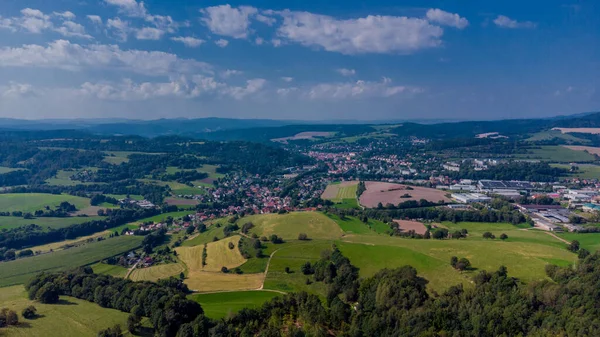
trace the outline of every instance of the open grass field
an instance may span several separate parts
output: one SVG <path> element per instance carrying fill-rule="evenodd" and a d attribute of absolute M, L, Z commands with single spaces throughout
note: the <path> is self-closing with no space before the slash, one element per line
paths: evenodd
<path fill-rule="evenodd" d="M 45 228 L 57 229 L 67 227 L 73 225 L 95 220 L 100 220 L 105 218 L 101 217 L 95 216 L 97 217 L 75 217 L 59 218 L 43 217 L 31 219 L 24 219 L 21 217 L 0 217 L 0 230 L 5 229 L 10 229 L 32 224 L 35 224 Z"/>
<path fill-rule="evenodd" d="M 380 202 L 384 206 L 389 203 L 396 205 L 411 200 L 419 200 L 424 199 L 431 202 L 437 202 L 441 201 L 446 202 L 450 202 L 450 199 L 446 197 L 444 191 L 428 188 L 381 182 L 366 182 L 365 184 L 367 189 L 362 194 L 360 198 L 360 204 L 369 208 L 376 208 Z M 403 197 L 403 196 L 407 194 L 411 197 Z"/>
<path fill-rule="evenodd" d="M 282 295 L 275 292 L 267 291 L 239 291 L 235 292 L 230 292 L 210 294 L 198 294 L 190 296 L 191 299 L 201 304 L 207 317 L 215 319 L 225 318 L 245 308 L 255 308 L 259 307 L 264 303 L 276 297 Z"/>
<path fill-rule="evenodd" d="M 391 232 L 391 228 L 386 224 L 378 220 L 372 219 L 368 219 L 368 222 L 366 224 L 356 217 L 352 217 L 348 216 L 344 220 L 340 219 L 337 215 L 331 214 L 327 214 L 328 217 L 337 223 L 344 232 L 348 234 L 387 234 Z"/>
<path fill-rule="evenodd" d="M 239 226 L 247 222 L 251 222 L 256 226 L 249 232 L 255 233 L 259 236 L 268 236 L 275 234 L 287 240 L 297 239 L 299 233 L 307 233 L 310 239 L 335 239 L 341 237 L 343 233 L 337 223 L 321 213 L 313 212 L 295 212 L 281 215 L 277 214 L 269 214 L 255 215 L 243 218 L 238 221 Z"/>
<path fill-rule="evenodd" d="M 567 176 L 571 178 L 590 179 L 600 179 L 600 166 L 591 164 L 578 164 L 577 166 L 579 170 Z M 557 167 L 569 170 L 571 169 L 571 165 L 567 164 L 549 164 L 553 167 Z"/>
<path fill-rule="evenodd" d="M 551 130 L 556 130 L 561 132 L 564 133 L 583 133 L 596 134 L 600 134 L 600 128 L 554 128 Z"/>
<path fill-rule="evenodd" d="M 5 307 L 16 311 L 19 315 L 25 307 L 32 305 L 36 307 L 39 317 L 32 320 L 26 320 L 19 316 L 21 325 L 14 327 L 0 329 L 0 336 L 13 337 L 67 337 L 96 336 L 99 330 L 120 324 L 125 332 L 125 336 L 131 336 L 126 330 L 127 318 L 129 314 L 112 309 L 103 308 L 96 304 L 70 297 L 61 297 L 59 304 L 48 305 L 29 300 L 24 289 L 21 285 L 0 289 L 0 307 Z"/>
<path fill-rule="evenodd" d="M 172 263 L 170 264 L 164 264 L 153 266 L 146 268 L 138 268 L 133 271 L 129 277 L 132 281 L 150 281 L 155 282 L 161 279 L 166 279 L 172 276 L 178 277 L 181 272 L 184 272 L 185 268 L 181 264 L 177 263 Z"/>
<path fill-rule="evenodd" d="M 558 236 L 569 241 L 576 240 L 580 242 L 580 246 L 592 252 L 596 252 L 596 251 L 600 250 L 600 233 L 586 233 L 582 234 L 574 233 L 559 233 Z"/>
<path fill-rule="evenodd" d="M 591 155 L 582 151 L 577 151 L 561 146 L 542 146 L 539 148 L 529 149 L 527 154 L 518 154 L 517 157 L 523 159 L 530 159 L 553 162 L 559 163 L 580 162 L 590 162 L 595 160 L 594 156 Z"/>
<path fill-rule="evenodd" d="M 166 221 L 167 217 L 171 217 L 175 219 L 181 218 L 187 215 L 193 214 L 196 212 L 192 211 L 179 211 L 177 212 L 173 212 L 160 214 L 156 216 L 147 218 L 137 221 L 135 222 L 137 223 L 154 222 L 161 222 Z"/>
<path fill-rule="evenodd" d="M 563 146 L 565 147 L 572 150 L 577 151 L 583 151 L 593 155 L 600 155 L 600 147 L 582 146 Z"/>
<path fill-rule="evenodd" d="M 0 165 L 0 174 L 10 173 L 11 172 L 19 170 L 25 170 L 23 169 L 17 168 L 1 167 Z"/>
<path fill-rule="evenodd" d="M 75 180 L 71 180 L 70 177 L 74 175 L 76 171 L 69 171 L 61 170 L 57 172 L 56 177 L 45 180 L 47 184 L 53 186 L 67 186 L 86 185 L 101 184 L 105 183 L 97 183 L 83 182 Z M 98 170 L 95 167 L 94 169 Z"/>
<path fill-rule="evenodd" d="M 201 245 L 208 243 L 213 242 L 216 236 L 219 240 L 224 238 L 225 236 L 223 232 L 223 227 L 217 227 L 213 225 L 208 228 L 206 232 L 198 234 L 183 242 L 182 247 L 191 247 Z"/>
<path fill-rule="evenodd" d="M 108 194 L 105 196 L 108 196 L 114 198 L 118 200 L 127 198 L 127 195 Z M 139 201 L 144 200 L 144 197 L 140 195 L 129 195 L 129 198 L 134 200 L 138 200 Z"/>
<path fill-rule="evenodd" d="M 24 283 L 30 278 L 39 272 L 46 271 L 50 272 L 64 270 L 92 264 L 106 258 L 127 252 L 140 246 L 142 241 L 142 237 L 123 236 L 110 239 L 99 242 L 95 242 L 87 244 L 74 248 L 17 260 L 8 262 L 0 263 L 0 287 Z"/>
<path fill-rule="evenodd" d="M 589 143 L 590 141 L 586 139 L 579 138 L 569 134 L 560 132 L 559 130 L 546 130 L 548 131 L 537 132 L 539 133 L 532 134 L 530 138 L 526 139 L 528 141 L 545 141 L 549 140 L 558 139 L 564 140 L 568 142 Z"/>
<path fill-rule="evenodd" d="M 108 156 L 104 158 L 104 161 L 110 163 L 110 164 L 119 165 L 123 163 L 129 162 L 129 156 L 133 154 L 154 155 L 159 155 L 160 153 L 135 152 L 118 151 L 105 151 L 104 153 Z"/>
<path fill-rule="evenodd" d="M 12 211 L 33 212 L 43 209 L 47 206 L 54 208 L 62 202 L 66 201 L 75 205 L 79 209 L 83 209 L 90 206 L 90 199 L 68 195 L 60 195 L 36 193 L 23 193 L 21 194 L 0 194 L 0 210 L 12 212 Z"/>
<path fill-rule="evenodd" d="M 111 229 L 110 231 L 104 231 L 92 234 L 92 235 L 80 237 L 71 240 L 67 240 L 36 246 L 31 247 L 27 248 L 35 252 L 40 252 L 44 253 L 54 251 L 71 248 L 74 246 L 79 246 L 87 243 L 88 240 L 94 240 L 101 237 L 105 238 L 115 231 L 115 229 Z"/>
<path fill-rule="evenodd" d="M 112 276 L 117 277 L 124 277 L 127 275 L 128 269 L 124 267 L 117 265 L 111 265 L 99 262 L 91 266 L 95 274 L 103 274 Z"/>

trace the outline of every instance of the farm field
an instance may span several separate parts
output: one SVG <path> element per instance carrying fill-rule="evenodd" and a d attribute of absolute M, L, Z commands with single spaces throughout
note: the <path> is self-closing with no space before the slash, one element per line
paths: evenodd
<path fill-rule="evenodd" d="M 40 252 L 44 253 L 48 252 L 61 250 L 70 247 L 75 246 L 79 246 L 87 243 L 88 240 L 94 240 L 101 237 L 107 237 L 116 230 L 114 229 L 109 230 L 105 231 L 92 234 L 92 235 L 80 237 L 71 240 L 67 240 L 36 246 L 31 247 L 27 248 L 35 252 Z"/>
<path fill-rule="evenodd" d="M 39 336 L 50 337 L 67 337 L 96 336 L 99 330 L 114 326 L 116 324 L 120 324 L 125 332 L 124 336 L 132 336 L 126 331 L 127 313 L 112 309 L 103 308 L 96 304 L 71 297 L 61 296 L 61 301 L 57 304 L 44 304 L 29 300 L 23 286 L 0 288 L 0 306 L 15 310 L 19 315 L 24 308 L 34 304 L 40 316 L 32 320 L 26 320 L 19 316 L 20 321 L 23 325 L 1 329 L 0 335 L 8 337 L 35 337 Z"/>
<path fill-rule="evenodd" d="M 167 217 L 171 217 L 174 219 L 180 218 L 195 213 L 194 211 L 177 211 L 179 212 L 174 212 L 159 214 L 159 215 L 143 219 L 135 222 L 136 223 L 155 222 L 159 222 L 166 221 Z"/>
<path fill-rule="evenodd" d="M 124 277 L 127 275 L 128 269 L 124 267 L 117 265 L 111 265 L 99 262 L 91 266 L 95 274 L 101 274 L 110 275 L 116 277 Z"/>
<path fill-rule="evenodd" d="M 254 215 L 238 220 L 238 226 L 250 221 L 256 226 L 249 231 L 260 236 L 268 236 L 275 234 L 287 240 L 293 240 L 297 239 L 299 233 L 307 233 L 310 239 L 335 239 L 341 237 L 343 233 L 337 223 L 321 213 L 313 212 L 295 212 L 281 215 L 277 214 L 272 214 Z"/>
<path fill-rule="evenodd" d="M 104 219 L 104 217 L 74 217 L 60 218 L 42 217 L 31 219 L 25 219 L 21 217 L 14 217 L 0 217 L 0 230 L 5 229 L 10 229 L 32 224 L 35 224 L 45 228 L 57 229 L 67 227 L 72 225 L 86 222 L 91 221 Z"/>
<path fill-rule="evenodd" d="M 564 140 L 568 142 L 589 143 L 590 141 L 586 139 L 579 138 L 567 133 L 563 133 L 558 130 L 547 130 L 549 131 L 544 131 L 532 134 L 530 138 L 526 139 L 528 141 L 544 141 L 556 139 L 560 139 Z"/>
<path fill-rule="evenodd" d="M 530 159 L 560 163 L 581 162 L 590 162 L 595 160 L 594 156 L 591 155 L 582 151 L 577 151 L 561 146 L 542 146 L 539 148 L 533 149 L 529 149 L 527 154 L 518 154 L 517 157 L 523 159 Z"/>
<path fill-rule="evenodd" d="M 118 200 L 127 198 L 127 195 L 108 194 L 105 195 L 114 198 Z M 138 200 L 139 201 L 144 200 L 144 197 L 140 195 L 129 195 L 129 198 L 134 200 Z"/>
<path fill-rule="evenodd" d="M 580 246 L 588 250 L 593 253 L 600 250 L 600 233 L 585 233 L 581 234 L 575 233 L 559 233 L 558 236 L 569 241 L 576 240 L 580 242 Z"/>
<path fill-rule="evenodd" d="M 445 192 L 434 189 L 414 186 L 410 186 L 398 184 L 379 182 L 366 182 L 365 184 L 367 189 L 362 194 L 360 198 L 360 204 L 369 208 L 376 208 L 380 202 L 384 206 L 389 203 L 396 205 L 406 201 L 424 199 L 428 201 L 436 203 L 440 201 L 446 202 L 450 202 L 450 199 L 445 196 Z M 410 197 L 402 198 L 405 194 L 411 195 Z"/>
<path fill-rule="evenodd" d="M 0 209 L 3 211 L 7 211 L 11 212 L 15 211 L 32 212 L 43 209 L 47 206 L 53 208 L 57 206 L 62 202 L 66 201 L 75 205 L 79 209 L 83 209 L 90 206 L 90 199 L 68 195 L 60 195 L 36 193 L 30 193 L 16 194 L 12 194 L 0 194 Z"/>
<path fill-rule="evenodd" d="M 303 132 L 296 134 L 293 136 L 281 138 L 273 139 L 270 141 L 277 142 L 286 143 L 290 140 L 311 140 L 321 138 L 327 138 L 332 136 L 336 133 L 334 132 Z"/>
<path fill-rule="evenodd" d="M 577 164 L 578 170 L 569 175 L 570 178 L 591 179 L 600 179 L 600 166 L 596 165 L 588 164 Z M 571 169 L 571 165 L 567 164 L 549 164 L 553 167 L 557 167 L 569 170 Z"/>
<path fill-rule="evenodd" d="M 372 219 L 368 219 L 367 225 L 359 219 L 355 217 L 347 216 L 344 220 L 340 219 L 337 215 L 331 214 L 327 214 L 328 217 L 336 222 L 346 234 L 387 234 L 391 232 L 391 228 L 386 224 L 378 220 Z"/>
<path fill-rule="evenodd" d="M 198 234 L 183 242 L 182 245 L 184 247 L 191 247 L 201 245 L 208 243 L 213 242 L 213 238 L 222 239 L 225 237 L 223 231 L 223 227 L 217 227 L 213 225 L 208 227 L 207 231 L 203 233 Z"/>
<path fill-rule="evenodd" d="M 325 200 L 330 200 L 335 203 L 336 203 L 335 207 L 343 209 L 350 208 L 358 208 L 358 202 L 356 197 L 358 186 L 358 181 L 346 181 L 344 182 L 336 183 L 328 185 L 326 189 L 323 193 L 321 197 Z"/>
<path fill-rule="evenodd" d="M 190 296 L 191 299 L 201 304 L 207 317 L 214 319 L 226 318 L 231 314 L 236 313 L 242 309 L 247 308 L 256 308 L 260 306 L 264 303 L 282 294 L 270 291 L 238 291 L 236 292 L 229 292 L 209 294 L 198 294 Z"/>
<path fill-rule="evenodd" d="M 193 199 L 177 198 L 167 198 L 166 197 L 165 202 L 170 205 L 185 206 L 194 206 L 198 204 L 198 201 Z M 189 195 L 186 193 L 181 193 L 181 195 Z M 195 195 L 197 193 L 191 193 Z"/>
<path fill-rule="evenodd" d="M 106 258 L 120 254 L 134 249 L 140 246 L 142 241 L 142 237 L 123 236 L 106 240 L 87 244 L 74 248 L 17 260 L 8 262 L 0 263 L 0 287 L 24 283 L 30 278 L 40 272 L 45 271 L 49 272 L 65 270 L 95 263 Z"/>
<path fill-rule="evenodd" d="M 415 233 L 420 234 L 422 235 L 426 233 L 427 229 L 423 223 L 415 221 L 403 220 L 393 220 L 399 225 L 400 229 L 404 232 L 407 232 L 411 230 L 415 230 Z"/>
<path fill-rule="evenodd" d="M 155 153 L 137 152 L 115 151 L 105 151 L 104 153 L 108 156 L 104 158 L 104 161 L 110 163 L 110 164 L 119 165 L 123 163 L 129 162 L 129 158 L 128 157 L 133 154 L 152 155 L 159 155 L 162 153 Z"/>
<path fill-rule="evenodd" d="M 129 278 L 134 281 L 150 281 L 155 282 L 161 279 L 166 279 L 172 276 L 178 277 L 181 272 L 184 272 L 185 268 L 181 264 L 177 263 L 172 263 L 170 264 L 165 264 L 157 265 L 146 268 L 137 268 L 130 274 Z"/>
<path fill-rule="evenodd" d="M 582 146 L 563 146 L 566 148 L 576 151 L 585 151 L 592 155 L 597 154 L 595 155 L 600 155 L 600 147 Z"/>
<path fill-rule="evenodd" d="M 600 128 L 555 128 L 551 130 L 556 130 L 561 132 L 564 133 L 581 133 L 596 134 L 600 134 Z"/>

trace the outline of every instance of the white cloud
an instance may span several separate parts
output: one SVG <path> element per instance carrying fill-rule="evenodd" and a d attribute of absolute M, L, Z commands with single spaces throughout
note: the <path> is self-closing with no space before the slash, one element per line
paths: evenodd
<path fill-rule="evenodd" d="M 246 81 L 246 87 L 228 87 L 223 90 L 222 93 L 228 95 L 237 100 L 240 100 L 244 98 L 249 95 L 254 94 L 260 91 L 265 85 L 267 80 L 258 78 L 260 79 L 253 79 Z"/>
<path fill-rule="evenodd" d="M 203 16 L 201 20 L 213 33 L 218 35 L 227 36 L 238 39 L 242 39 L 247 38 L 250 33 L 250 17 L 256 14 L 258 11 L 255 7 L 243 6 L 234 9 L 229 4 L 217 6 L 209 7 L 201 10 Z"/>
<path fill-rule="evenodd" d="M 76 17 L 77 16 L 73 13 L 69 11 L 64 11 L 66 12 L 53 12 L 54 15 L 62 18 L 66 20 L 74 20 Z"/>
<path fill-rule="evenodd" d="M 227 47 L 229 43 L 229 41 L 222 39 L 218 39 L 220 40 L 215 41 L 215 44 L 220 47 L 223 48 Z"/>
<path fill-rule="evenodd" d="M 356 71 L 353 69 L 339 68 L 341 69 L 336 69 L 336 73 L 337 71 L 340 75 L 348 77 L 353 76 L 356 74 Z"/>
<path fill-rule="evenodd" d="M 437 23 L 441 25 L 449 26 L 454 27 L 459 29 L 463 29 L 467 27 L 469 23 L 467 19 L 461 17 L 457 14 L 447 12 L 440 9 L 429 9 L 426 14 L 426 18 L 431 22 Z"/>
<path fill-rule="evenodd" d="M 159 29 L 150 27 L 143 27 L 145 28 L 138 29 L 136 32 L 136 38 L 139 40 L 157 40 L 161 39 L 165 32 Z"/>
<path fill-rule="evenodd" d="M 149 76 L 160 76 L 174 74 L 196 73 L 203 71 L 209 71 L 211 67 L 205 63 L 193 60 L 179 58 L 177 55 L 158 51 L 124 50 L 115 45 L 106 45 L 96 44 L 84 46 L 63 40 L 58 40 L 50 43 L 46 47 L 38 45 L 26 45 L 16 48 L 4 47 L 0 49 L 0 67 L 26 67 L 55 68 L 73 71 L 77 71 L 88 68 L 107 69 L 143 74 Z"/>
<path fill-rule="evenodd" d="M 199 39 L 192 37 L 172 37 L 171 40 L 183 43 L 185 46 L 194 48 L 199 46 L 205 42 L 207 41 L 200 39 Z"/>
<path fill-rule="evenodd" d="M 324 83 L 316 85 L 309 89 L 306 94 L 309 98 L 314 100 L 319 99 L 331 99 L 336 100 L 340 99 L 384 97 L 389 97 L 404 94 L 415 94 L 423 92 L 423 89 L 409 86 L 393 86 L 389 78 L 385 78 L 380 82 L 372 82 L 359 80 L 355 82 L 333 83 Z"/>
<path fill-rule="evenodd" d="M 119 7 L 119 12 L 129 17 L 136 18 L 140 18 L 147 22 L 152 24 L 157 29 L 171 33 L 175 32 L 179 26 L 170 16 L 152 15 L 147 9 L 142 1 L 139 2 L 135 0 L 104 0 L 105 3 Z M 156 36 L 156 31 L 152 33 L 148 31 L 140 32 L 138 30 L 138 34 L 143 37 Z"/>
<path fill-rule="evenodd" d="M 28 84 L 23 84 L 14 82 L 10 82 L 7 86 L 0 86 L 0 97 L 7 98 L 16 98 L 31 95 L 36 93 L 36 91 L 32 85 Z"/>
<path fill-rule="evenodd" d="M 128 36 L 130 32 L 132 30 L 129 26 L 129 22 L 121 20 L 120 18 L 116 17 L 116 18 L 107 20 L 107 28 L 108 28 L 112 30 L 114 35 L 115 35 L 122 41 L 127 41 Z"/>
<path fill-rule="evenodd" d="M 274 47 L 279 47 L 284 43 L 279 39 L 274 39 L 270 42 L 272 43 Z"/>
<path fill-rule="evenodd" d="M 255 40 L 256 45 L 260 45 L 259 46 L 264 44 L 264 39 L 260 37 L 257 37 Z"/>
<path fill-rule="evenodd" d="M 503 28 L 517 29 L 518 28 L 534 28 L 538 25 L 537 24 L 530 21 L 519 22 L 516 20 L 510 19 L 509 17 L 502 15 L 500 15 L 493 21 L 496 26 Z"/>
<path fill-rule="evenodd" d="M 87 18 L 93 23 L 98 25 L 102 25 L 103 21 L 101 17 L 97 15 L 87 15 Z"/>
<path fill-rule="evenodd" d="M 282 80 L 289 83 L 290 82 L 291 82 L 295 79 L 292 77 L 281 77 Z"/>
<path fill-rule="evenodd" d="M 52 23 L 49 16 L 36 9 L 26 8 L 21 10 L 22 18 L 13 18 L 13 21 L 20 27 L 32 33 L 36 33 L 38 34 L 45 30 L 53 27 Z"/>
<path fill-rule="evenodd" d="M 92 39 L 93 37 L 87 34 L 84 27 L 81 25 L 72 21 L 64 21 L 61 27 L 56 28 L 55 31 L 59 32 L 62 35 L 68 37 L 79 37 L 81 38 Z"/>
<path fill-rule="evenodd" d="M 329 16 L 303 12 L 294 12 L 287 10 L 278 13 L 283 17 L 283 24 L 278 28 L 277 33 L 281 38 L 307 46 L 316 47 L 321 47 L 325 50 L 347 54 L 382 53 L 394 53 L 409 54 L 421 49 L 437 47 L 441 45 L 442 28 L 431 24 L 426 19 L 388 16 L 374 16 L 370 15 L 364 18 L 341 20 Z"/>
<path fill-rule="evenodd" d="M 243 74 L 243 72 L 239 70 L 229 69 L 227 69 L 220 75 L 224 78 L 229 78 L 229 77 Z"/>
<path fill-rule="evenodd" d="M 261 14 L 257 14 L 255 18 L 256 18 L 256 20 L 265 24 L 269 26 L 273 26 L 277 21 L 275 18 L 269 17 Z"/>
<path fill-rule="evenodd" d="M 148 12 L 143 2 L 138 3 L 136 0 L 104 0 L 105 3 L 119 7 L 120 12 L 129 16 L 134 17 L 144 18 L 148 16 Z"/>

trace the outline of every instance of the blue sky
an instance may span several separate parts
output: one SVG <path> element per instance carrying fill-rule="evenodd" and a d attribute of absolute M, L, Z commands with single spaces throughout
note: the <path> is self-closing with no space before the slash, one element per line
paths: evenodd
<path fill-rule="evenodd" d="M 210 116 L 240 118 L 317 119 L 492 119 L 538 117 L 600 110 L 600 6 L 591 0 L 498 1 L 485 0 L 427 1 L 274 1 L 230 2 L 169 0 L 1 0 L 0 5 L 0 117 L 25 118 L 122 118 L 143 119 Z"/>

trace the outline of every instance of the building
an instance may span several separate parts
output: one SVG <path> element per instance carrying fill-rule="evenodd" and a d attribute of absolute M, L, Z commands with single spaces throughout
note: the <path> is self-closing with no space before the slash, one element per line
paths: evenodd
<path fill-rule="evenodd" d="M 477 183 L 480 190 L 490 191 L 513 190 L 524 190 L 529 191 L 534 189 L 534 186 L 530 182 L 524 181 L 509 181 L 487 180 L 481 180 Z"/>
<path fill-rule="evenodd" d="M 521 193 L 519 191 L 515 190 L 495 190 L 497 191 L 493 191 L 492 194 L 502 197 L 512 199 L 521 197 Z"/>
<path fill-rule="evenodd" d="M 455 191 L 474 191 L 478 188 L 477 187 L 473 185 L 463 184 L 455 184 L 450 186 L 449 185 L 449 189 Z"/>
<path fill-rule="evenodd" d="M 591 203 L 587 203 L 583 205 L 582 208 L 584 211 L 589 212 L 600 211 L 600 205 Z"/>
<path fill-rule="evenodd" d="M 477 193 L 455 193 L 451 195 L 452 199 L 456 200 L 458 202 L 468 204 L 466 203 L 483 202 L 488 202 L 492 199 L 491 198 L 483 194 Z"/>
<path fill-rule="evenodd" d="M 543 230 L 555 232 L 563 232 L 562 227 L 559 226 L 545 220 L 537 218 L 533 218 L 534 224 L 535 227 Z"/>

